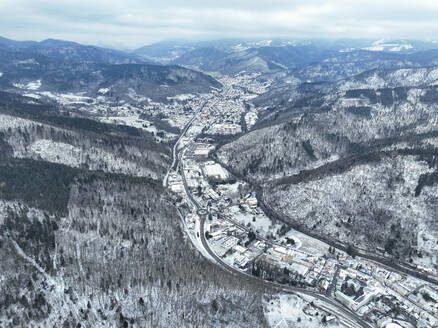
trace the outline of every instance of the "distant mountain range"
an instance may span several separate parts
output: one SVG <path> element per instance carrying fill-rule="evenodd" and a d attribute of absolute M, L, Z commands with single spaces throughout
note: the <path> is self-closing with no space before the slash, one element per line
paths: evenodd
<path fill-rule="evenodd" d="M 255 73 L 272 74 L 287 81 L 323 81 L 340 79 L 376 68 L 393 68 L 409 66 L 416 67 L 437 64 L 438 43 L 434 41 L 396 40 L 352 40 L 346 39 L 330 40 L 225 40 L 196 42 L 166 41 L 156 43 L 128 52 L 80 44 L 74 42 L 49 39 L 40 42 L 30 41 L 16 41 L 0 37 L 0 50 L 3 56 L 17 54 L 31 56 L 35 60 L 44 58 L 63 62 L 111 64 L 142 64 L 175 65 L 184 66 L 207 72 L 214 72 L 222 74 Z"/>
<path fill-rule="evenodd" d="M 236 218 L 247 209 L 250 221 L 259 221 L 260 208 L 272 221 L 264 221 L 280 235 L 292 228 L 349 250 L 357 248 L 415 267 L 438 270 L 438 83 L 438 43 L 404 40 L 225 40 L 202 42 L 161 42 L 128 52 L 51 39 L 38 42 L 0 39 L 0 326 L 89 327 L 100 323 L 106 327 L 269 327 L 265 315 L 269 294 L 278 292 L 243 276 L 230 274 L 199 253 L 183 230 L 190 213 L 201 213 L 190 203 L 195 198 L 172 194 L 162 186 L 173 174 L 168 167 L 202 176 L 192 161 L 197 148 L 211 142 L 209 158 L 222 164 L 234 177 L 227 182 L 200 182 L 198 192 L 204 208 L 242 208 L 242 212 L 228 212 Z M 318 275 L 328 267 L 339 276 L 332 259 L 341 257 L 321 249 Z M 298 327 L 319 325 L 314 314 L 306 325 L 303 314 L 325 311 L 296 310 Z M 301 237 L 299 247 L 315 262 L 311 238 Z M 259 208 L 249 210 L 242 199 L 249 191 L 256 195 Z M 287 267 L 279 266 L 278 281 L 295 283 Z M 220 201 L 208 200 L 205 188 L 211 196 L 229 188 L 231 197 Z M 211 131 L 210 126 L 230 126 L 230 136 Z M 256 261 L 251 270 L 267 280 L 278 274 L 267 276 Z M 284 318 L 274 325 L 290 324 Z M 387 303 L 380 297 L 379 309 Z"/>
<path fill-rule="evenodd" d="M 135 55 L 116 50 L 97 47 L 95 46 L 82 45 L 75 42 L 49 39 L 40 42 L 30 41 L 16 41 L 0 37 L 0 50 L 11 52 L 18 52 L 44 56 L 51 59 L 66 61 L 71 61 L 84 62 L 82 61 L 111 64 L 119 64 L 123 63 L 127 64 L 132 63 L 142 63 L 146 60 L 136 57 Z"/>
<path fill-rule="evenodd" d="M 241 72 L 254 73 L 271 73 L 286 72 L 291 75 L 302 80 L 332 80 L 342 78 L 374 68 L 389 68 L 410 65 L 416 66 L 434 64 L 438 47 L 438 43 L 433 41 L 399 40 L 302 40 L 298 41 L 278 40 L 258 40 L 254 41 L 236 40 L 226 40 L 202 42 L 162 42 L 136 49 L 133 54 L 148 60 L 164 64 L 171 64 L 185 65 L 205 71 L 216 72 L 224 74 L 236 74 Z"/>
<path fill-rule="evenodd" d="M 128 93 L 134 94 L 139 97 L 164 100 L 168 97 L 188 93 L 208 92 L 211 87 L 220 88 L 221 84 L 208 75 L 182 67 L 152 64 L 134 55 L 114 50 L 90 46 L 86 46 L 72 42 L 53 40 L 49 39 L 41 42 L 21 42 L 1 38 L 0 43 L 0 85 L 3 90 L 12 92 L 33 91 L 46 91 L 51 92 L 74 93 L 80 92 L 86 95 L 96 96 L 101 89 L 110 90 L 114 98 L 129 100 Z"/>

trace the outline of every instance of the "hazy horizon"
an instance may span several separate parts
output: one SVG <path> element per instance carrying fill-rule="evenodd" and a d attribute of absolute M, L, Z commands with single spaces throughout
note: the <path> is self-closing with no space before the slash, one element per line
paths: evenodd
<path fill-rule="evenodd" d="M 310 0 L 304 4 L 300 1 L 275 1 L 267 6 L 265 2 L 243 0 L 238 2 L 226 0 L 216 4 L 208 1 L 190 0 L 183 3 L 173 0 L 156 3 L 133 0 L 128 0 L 123 2 L 94 0 L 88 1 L 80 0 L 73 3 L 62 3 L 52 0 L 23 1 L 4 0 L 0 5 L 0 9 L 3 15 L 0 25 L 1 35 L 14 40 L 43 40 L 49 38 L 74 41 L 80 43 L 124 49 L 133 49 L 160 41 L 173 40 L 187 40 L 192 41 L 234 39 L 365 39 L 433 39 L 438 33 L 438 3 L 430 0 L 420 0 L 415 3 L 404 1 L 359 1 L 351 2 L 344 0 Z"/>
<path fill-rule="evenodd" d="M 182 38 L 178 39 L 166 39 L 155 41 L 150 43 L 142 44 L 136 47 L 127 47 L 103 43 L 101 42 L 83 42 L 76 40 L 61 38 L 55 38 L 48 35 L 39 39 L 21 38 L 21 39 L 10 37 L 6 35 L 0 35 L 0 37 L 14 41 L 25 42 L 42 42 L 46 40 L 53 40 L 78 43 L 79 44 L 88 46 L 92 46 L 123 51 L 127 52 L 131 52 L 144 47 L 158 44 L 183 45 L 210 43 L 231 42 L 260 42 L 264 41 L 281 42 L 296 42 L 297 44 L 309 42 L 315 42 L 316 45 L 319 42 L 342 42 L 342 41 L 354 43 L 353 42 L 374 44 L 378 45 L 379 43 L 404 42 L 408 44 L 411 42 L 425 42 L 436 43 L 438 48 L 438 38 L 435 39 L 427 38 L 422 39 L 418 38 L 333 38 L 329 37 L 323 38 L 313 37 L 315 38 L 277 38 L 247 37 L 223 38 L 201 39 L 186 39 Z"/>

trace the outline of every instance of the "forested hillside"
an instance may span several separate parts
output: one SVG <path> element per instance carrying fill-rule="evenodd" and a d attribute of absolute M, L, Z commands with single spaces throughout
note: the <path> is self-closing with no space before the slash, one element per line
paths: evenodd
<path fill-rule="evenodd" d="M 379 251 L 402 261 L 429 267 L 437 266 L 436 251 L 438 236 L 438 227 L 434 219 L 436 212 L 438 137 L 436 87 L 429 84 L 434 84 L 433 69 L 418 70 L 401 70 L 397 72 L 370 72 L 343 82 L 336 82 L 334 94 L 323 88 L 313 97 L 308 94 L 299 94 L 284 108 L 272 123 L 263 123 L 257 128 L 217 150 L 217 157 L 240 175 L 262 187 L 264 200 L 269 207 L 283 218 L 284 223 L 301 226 L 308 231 L 366 250 Z M 377 84 L 375 89 L 370 89 L 371 79 L 386 81 Z"/>
<path fill-rule="evenodd" d="M 162 187 L 161 180 L 166 167 L 170 165 L 167 146 L 156 144 L 141 131 L 103 124 L 79 118 L 60 117 L 48 108 L 42 109 L 35 105 L 22 103 L 17 100 L 0 114 L 1 125 L 0 202 L 0 251 L 2 279 L 0 285 L 0 327 L 30 326 L 46 327 L 265 327 L 262 298 L 265 291 L 229 274 L 208 261 L 198 253 L 184 235 L 175 205 L 178 200 Z M 26 105 L 46 113 L 37 115 L 26 110 Z"/>

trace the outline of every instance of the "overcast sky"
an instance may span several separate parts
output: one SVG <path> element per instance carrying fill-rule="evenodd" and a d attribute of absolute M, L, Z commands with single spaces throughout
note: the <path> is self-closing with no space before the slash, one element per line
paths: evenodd
<path fill-rule="evenodd" d="M 40 40 L 48 38 L 71 40 L 83 43 L 129 48 L 134 48 L 157 41 L 169 39 L 214 39 L 239 37 L 258 38 L 312 38 L 316 37 L 343 38 L 438 38 L 438 0 L 307 0 L 303 1 L 289 0 L 178 0 L 54 0 L 0 0 L 0 35 L 6 37 L 19 40 Z"/>

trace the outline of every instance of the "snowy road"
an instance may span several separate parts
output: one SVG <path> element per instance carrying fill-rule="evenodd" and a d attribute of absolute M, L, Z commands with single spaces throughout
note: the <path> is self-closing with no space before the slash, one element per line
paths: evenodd
<path fill-rule="evenodd" d="M 210 105 L 204 104 L 195 114 L 187 124 L 184 129 L 173 148 L 173 162 L 163 181 L 163 185 L 167 186 L 168 177 L 170 172 L 177 170 L 181 175 L 188 202 L 194 206 L 200 218 L 197 223 L 196 229 L 198 233 L 194 236 L 192 236 L 183 217 L 181 216 L 185 229 L 194 245 L 205 257 L 219 265 L 229 273 L 251 281 L 251 283 L 259 284 L 279 292 L 288 293 L 293 293 L 310 297 L 318 301 L 318 307 L 337 316 L 340 321 L 344 322 L 347 326 L 357 328 L 357 327 L 368 328 L 372 326 L 351 310 L 347 308 L 337 301 L 327 297 L 321 293 L 303 288 L 288 286 L 273 282 L 264 280 L 260 278 L 241 271 L 231 265 L 226 263 L 213 252 L 205 238 L 205 220 L 209 212 L 203 213 L 203 208 L 190 193 L 185 176 L 183 158 L 182 153 L 179 148 L 180 143 L 195 120 L 200 112 L 205 108 L 211 108 L 216 103 L 211 103 Z M 181 165 L 177 165 L 178 161 L 181 161 Z"/>

